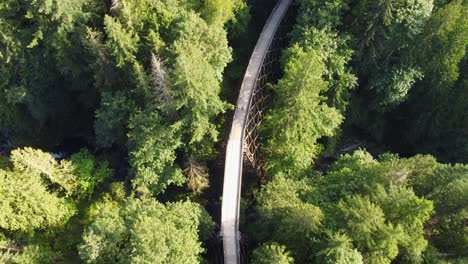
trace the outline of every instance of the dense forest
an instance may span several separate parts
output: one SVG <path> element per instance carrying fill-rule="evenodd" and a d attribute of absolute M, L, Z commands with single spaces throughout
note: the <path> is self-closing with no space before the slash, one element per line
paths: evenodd
<path fill-rule="evenodd" d="M 263 127 L 263 157 L 265 162 L 266 182 L 255 195 L 254 210 L 248 217 L 254 223 L 249 232 L 258 244 L 251 257 L 254 263 L 468 263 L 468 163 L 468 134 L 468 1 L 383 1 L 299 0 L 299 13 L 291 35 L 290 47 L 284 51 L 282 59 L 284 75 L 272 88 L 274 100 Z M 360 148 L 353 153 L 339 152 L 352 138 L 361 140 Z"/>
<path fill-rule="evenodd" d="M 233 52 L 228 43 L 228 32 L 233 36 L 246 34 L 251 15 L 247 3 L 241 0 L 196 0 L 132 1 L 52 0 L 28 1 L 7 0 L 0 2 L 0 129 L 3 136 L 0 177 L 0 263 L 195 263 L 200 261 L 205 251 L 203 243 L 213 235 L 215 224 L 202 205 L 201 192 L 209 186 L 207 162 L 215 157 L 215 143 L 219 138 L 223 113 L 233 107 L 221 95 L 224 69 L 233 59 Z M 170 185 L 180 187 L 169 192 L 165 192 Z"/>
<path fill-rule="evenodd" d="M 223 147 L 243 73 L 260 31 L 276 1 L 253 0 L 1 0 L 0 5 L 0 264 L 74 263 L 212 263 L 221 252 L 209 248 L 218 243 L 221 169 L 217 168 L 224 158 Z M 261 128 L 262 179 L 246 181 L 241 230 L 248 238 L 248 257 L 251 263 L 370 263 L 420 263 L 435 264 L 468 262 L 468 2 L 464 0 L 297 0 L 293 5 L 297 13 L 287 48 L 281 53 L 282 78 L 270 86 L 272 100 Z"/>

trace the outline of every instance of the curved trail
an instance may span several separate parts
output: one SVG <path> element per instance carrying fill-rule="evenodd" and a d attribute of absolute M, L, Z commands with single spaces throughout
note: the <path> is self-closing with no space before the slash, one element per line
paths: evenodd
<path fill-rule="evenodd" d="M 236 264 L 240 263 L 240 250 L 239 211 L 241 195 L 241 191 L 242 175 L 244 134 L 249 115 L 249 111 L 251 104 L 257 79 L 267 53 L 282 20 L 293 0 L 279 0 L 268 19 L 261 33 L 251 57 L 241 86 L 226 150 L 221 217 L 221 235 L 223 239 L 224 263 L 229 264 Z"/>

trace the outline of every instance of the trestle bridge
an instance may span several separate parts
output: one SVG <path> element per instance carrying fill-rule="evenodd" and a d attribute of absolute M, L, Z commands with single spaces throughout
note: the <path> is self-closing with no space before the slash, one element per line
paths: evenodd
<path fill-rule="evenodd" d="M 258 157 L 259 143 L 259 128 L 269 100 L 268 84 L 276 82 L 280 76 L 280 52 L 287 44 L 287 36 L 293 22 L 294 16 L 293 0 L 279 0 L 271 13 L 262 31 L 252 54 L 240 89 L 230 133 L 226 148 L 221 216 L 221 229 L 220 234 L 222 238 L 224 260 L 224 264 L 235 264 L 246 263 L 245 255 L 241 247 L 241 233 L 239 229 L 240 207 L 243 167 L 254 169 L 259 175 L 261 171 L 261 165 Z"/>

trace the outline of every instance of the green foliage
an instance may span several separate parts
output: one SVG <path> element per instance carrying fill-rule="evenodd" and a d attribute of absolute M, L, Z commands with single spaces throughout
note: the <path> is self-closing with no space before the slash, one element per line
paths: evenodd
<path fill-rule="evenodd" d="M 0 253 L 0 262 L 7 264 L 46 264 L 55 262 L 55 257 L 54 253 L 50 251 L 50 249 L 44 246 L 40 245 L 31 245 L 23 248 L 21 253 L 13 252 L 9 251 Z"/>
<path fill-rule="evenodd" d="M 126 140 L 126 133 L 125 133 L 127 124 L 130 114 L 133 109 L 132 102 L 127 100 L 121 92 L 114 95 L 110 93 L 103 93 L 102 95 L 100 108 L 96 112 L 95 130 L 96 136 L 96 142 L 99 147 L 110 147 L 114 144 L 123 144 Z"/>
<path fill-rule="evenodd" d="M 199 193 L 209 186 L 208 164 L 215 153 L 214 145 L 219 137 L 221 115 L 231 107 L 220 95 L 224 70 L 232 58 L 227 36 L 247 35 L 251 8 L 258 8 L 264 1 L 230 0 L 126 0 L 104 1 L 74 0 L 3 0 L 0 5 L 0 133 L 16 146 L 53 146 L 71 138 L 83 139 L 107 155 L 112 151 L 122 168 L 129 166 L 131 187 L 117 182 L 110 185 L 111 193 L 103 195 L 102 201 L 93 204 L 93 191 L 113 174 L 107 163 L 83 150 L 60 162 L 43 151 L 27 148 L 13 150 L 10 160 L 0 155 L 0 263 L 57 263 L 75 254 L 76 236 L 87 225 L 79 251 L 82 261 L 89 263 L 194 263 L 202 261 L 202 242 L 213 234 L 214 223 L 200 206 L 191 202 L 160 203 L 149 198 L 163 195 L 168 186 L 186 184 L 192 191 Z M 291 45 L 283 54 L 284 77 L 273 87 L 273 102 L 262 129 L 265 172 L 271 180 L 255 196 L 257 203 L 254 239 L 262 245 L 253 252 L 253 263 L 467 263 L 468 254 L 468 166 L 461 164 L 442 164 L 437 161 L 466 162 L 468 155 L 468 55 L 468 2 L 461 0 L 355 0 L 301 0 L 291 38 Z M 363 150 L 343 156 L 327 168 L 323 176 L 311 170 L 324 148 L 332 152 L 346 117 L 349 125 L 363 129 L 371 137 L 407 153 L 432 153 L 438 157 L 418 155 L 408 159 L 385 153 L 376 159 Z M 125 198 L 132 188 L 132 198 Z"/>
<path fill-rule="evenodd" d="M 55 184 L 59 191 L 63 191 L 67 196 L 76 193 L 78 186 L 73 172 L 74 168 L 72 163 L 65 160 L 58 163 L 50 154 L 30 148 L 12 150 L 11 157 L 11 161 L 14 167 L 14 171 L 24 174 L 28 174 L 39 179 L 43 179 L 50 184 Z"/>
<path fill-rule="evenodd" d="M 252 259 L 251 263 L 256 264 L 290 264 L 294 263 L 294 260 L 284 246 L 280 245 L 277 243 L 270 243 L 268 244 L 264 244 L 254 250 L 252 254 Z"/>
<path fill-rule="evenodd" d="M 381 174 L 375 173 L 373 168 L 378 164 L 369 153 L 359 150 L 352 155 L 348 155 L 342 156 L 339 160 L 332 164 L 327 172 L 327 176 L 321 179 L 320 184 L 323 188 L 321 192 L 325 203 L 331 202 L 336 203 L 342 198 L 356 193 L 369 194 L 378 186 L 379 182 L 383 181 Z"/>
<path fill-rule="evenodd" d="M 230 50 L 227 45 L 226 34 L 221 28 L 211 28 L 204 21 L 194 14 L 189 14 L 188 19 L 181 24 L 181 36 L 174 44 L 174 49 L 177 56 L 172 76 L 174 85 L 174 102 L 181 115 L 181 119 L 188 133 L 188 143 L 192 146 L 192 151 L 197 150 L 195 143 L 216 141 L 218 133 L 213 121 L 215 117 L 227 109 L 227 104 L 219 98 L 220 88 L 220 82 L 222 79 L 222 73 L 224 68 L 231 59 Z"/>
<path fill-rule="evenodd" d="M 12 167 L 11 160 L 10 162 L 9 158 L 0 154 L 0 169 L 7 170 L 7 169 L 11 169 Z"/>
<path fill-rule="evenodd" d="M 324 216 L 320 208 L 302 201 L 301 197 L 305 194 L 311 191 L 309 186 L 304 181 L 295 181 L 278 175 L 270 182 L 263 187 L 257 197 L 258 207 L 257 205 L 256 235 L 262 241 L 277 241 L 286 246 L 293 251 L 294 258 L 299 261 L 307 258 L 307 252 L 308 244 L 313 236 L 320 231 L 321 226 Z"/>
<path fill-rule="evenodd" d="M 444 254 L 439 253 L 435 248 L 430 246 L 426 251 L 424 255 L 424 263 L 431 264 L 462 264 L 467 262 L 468 261 L 468 257 L 453 257 L 447 256 Z"/>
<path fill-rule="evenodd" d="M 132 184 L 137 192 L 143 194 L 160 194 L 170 184 L 181 185 L 186 181 L 180 169 L 173 164 L 176 158 L 175 150 L 181 145 L 178 124 L 168 126 L 163 123 L 160 116 L 155 112 L 147 109 L 136 113 L 131 117 L 129 127 L 130 131 L 128 135 L 129 140 L 128 145 L 130 153 L 130 163 L 133 169 L 134 178 Z"/>
<path fill-rule="evenodd" d="M 245 35 L 245 34 L 248 30 L 249 23 L 250 23 L 252 18 L 251 13 L 251 8 L 246 2 L 242 1 L 236 1 L 236 4 L 234 10 L 234 15 L 231 20 L 227 25 L 228 27 L 229 35 L 235 37 L 241 37 L 241 35 Z"/>
<path fill-rule="evenodd" d="M 385 214 L 379 206 L 371 202 L 368 198 L 359 196 L 351 196 L 340 201 L 337 205 L 337 223 L 339 228 L 343 228 L 352 238 L 359 251 L 364 253 L 363 257 L 366 263 L 390 263 L 398 254 L 398 241 L 404 232 L 400 227 L 395 227 L 390 223 L 386 223 Z"/>
<path fill-rule="evenodd" d="M 433 243 L 440 251 L 455 254 L 466 257 L 467 247 L 468 230 L 464 221 L 468 214 L 466 206 L 468 199 L 468 166 L 459 164 L 455 165 L 446 165 L 436 164 L 427 174 L 419 175 L 415 175 L 411 181 L 417 193 L 425 196 L 434 201 L 434 205 L 436 210 L 436 214 L 433 218 L 430 225 L 430 236 Z"/>
<path fill-rule="evenodd" d="M 378 0 L 371 1 L 357 1 L 351 8 L 351 15 L 355 18 L 351 27 L 351 31 L 356 39 L 358 53 L 356 54 L 362 68 L 360 72 L 374 75 L 376 71 L 384 69 L 390 69 L 392 65 L 398 65 L 402 63 L 402 59 L 398 60 L 396 57 L 401 54 L 404 49 L 409 47 L 414 39 L 422 30 L 424 23 L 431 13 L 433 6 L 432 0 L 395 1 Z"/>
<path fill-rule="evenodd" d="M 447 162 L 465 162 L 468 149 L 465 138 L 467 105 L 466 96 L 466 49 L 468 39 L 465 33 L 468 29 L 467 17 L 468 7 L 466 1 L 434 1 L 429 0 L 401 1 L 359 1 L 351 3 L 349 11 L 342 19 L 351 23 L 349 30 L 344 29 L 353 36 L 355 53 L 353 66 L 359 78 L 359 88 L 352 101 L 349 122 L 370 134 L 373 139 L 383 143 L 396 144 L 398 149 L 404 149 L 412 153 L 430 153 Z"/>
<path fill-rule="evenodd" d="M 80 255 L 84 262 L 91 263 L 195 263 L 200 261 L 200 255 L 203 251 L 198 236 L 198 231 L 202 225 L 212 228 L 213 224 L 201 207 L 196 204 L 189 202 L 170 203 L 165 206 L 153 200 L 128 199 L 121 207 L 103 207 L 95 217 L 93 223 L 88 227 L 83 235 L 83 243 L 79 246 Z"/>
<path fill-rule="evenodd" d="M 154 1 L 142 0 L 140 1 L 113 1 L 111 8 L 111 13 L 104 16 L 102 33 L 99 28 L 88 30 L 88 42 L 96 61 L 93 65 L 96 83 L 102 95 L 100 108 L 96 112 L 95 129 L 98 147 L 116 147 L 124 151 L 128 149 L 134 188 L 140 194 L 160 194 L 169 184 L 182 185 L 185 180 L 179 168 L 191 155 L 201 157 L 201 163 L 214 154 L 213 144 L 217 141 L 218 133 L 217 119 L 229 106 L 220 97 L 220 85 L 224 68 L 231 59 L 231 50 L 228 46 L 224 24 L 233 18 L 235 13 L 246 4 L 242 1 L 180 1 L 174 0 Z M 179 158 L 181 164 L 175 164 L 176 152 L 181 154 Z"/>
<path fill-rule="evenodd" d="M 284 77 L 273 87 L 274 93 L 274 100 L 272 109 L 267 115 L 263 131 L 267 146 L 263 148 L 265 159 L 265 167 L 267 174 L 274 175 L 281 172 L 290 175 L 303 175 L 311 166 L 324 147 L 317 141 L 327 138 L 332 142 L 337 133 L 346 111 L 350 95 L 350 91 L 357 83 L 356 77 L 350 72 L 347 64 L 351 59 L 353 52 L 348 46 L 349 36 L 338 34 L 337 30 L 341 23 L 340 15 L 348 8 L 346 2 L 338 0 L 333 2 L 307 1 L 301 1 L 297 22 L 292 33 L 292 46 L 284 52 L 283 59 Z"/>
<path fill-rule="evenodd" d="M 466 100 L 468 80 L 466 48 L 468 41 L 465 33 L 468 24 L 467 13 L 468 7 L 466 3 L 461 1 L 454 1 L 437 10 L 429 20 L 419 40 L 421 44 L 420 48 L 413 52 L 417 61 L 425 72 L 425 77 L 415 88 L 407 104 L 400 115 L 409 117 L 405 120 L 405 126 L 402 134 L 408 144 L 419 152 L 430 153 L 445 161 L 456 162 L 467 162 L 468 145 L 466 139 L 468 101 Z"/>
<path fill-rule="evenodd" d="M 466 33 L 468 30 L 468 4 L 466 1 L 456 0 L 435 11 L 426 24 L 420 38 L 418 49 L 414 50 L 419 63 L 425 72 L 426 78 L 433 86 L 432 90 L 440 90 L 451 86 L 459 78 L 459 65 L 465 55 L 468 44 L 468 37 Z"/>
<path fill-rule="evenodd" d="M 369 156 L 363 156 L 362 152 L 357 152 L 351 156 L 345 156 L 332 166 L 328 173 L 318 188 L 328 197 L 323 201 L 335 201 L 340 197 L 346 197 L 357 192 L 370 196 L 371 201 L 379 205 L 384 212 L 386 221 L 390 222 L 394 227 L 403 229 L 403 234 L 398 240 L 401 258 L 409 262 L 421 262 L 421 254 L 427 246 L 424 234 L 440 251 L 461 256 L 465 250 L 467 232 L 461 220 L 466 216 L 467 190 L 466 178 L 468 174 L 466 165 L 446 165 L 438 163 L 432 156 L 417 156 L 407 159 L 401 159 L 393 155 L 383 155 L 377 163 Z M 357 175 L 367 175 L 364 179 Z M 436 212 L 430 218 L 432 211 Z M 359 173 L 351 173 L 352 170 Z"/>
<path fill-rule="evenodd" d="M 228 1 L 220 0 L 206 0 L 202 9 L 202 16 L 209 24 L 213 24 L 222 26 L 229 20 L 233 17 L 234 13 L 235 5 L 236 0 L 226 0 Z"/>
<path fill-rule="evenodd" d="M 423 75 L 421 71 L 416 69 L 412 67 L 404 68 L 399 68 L 395 67 L 391 69 L 391 72 L 383 76 L 384 77 L 380 76 L 376 78 L 371 80 L 371 84 L 369 88 L 376 91 L 379 104 L 382 110 L 386 109 L 390 109 L 394 106 L 399 104 L 405 101 L 410 90 L 413 86 L 418 80 L 422 79 Z"/>
<path fill-rule="evenodd" d="M 387 192 L 381 186 L 377 191 L 374 198 L 384 212 L 387 220 L 394 225 L 402 227 L 404 232 L 401 237 L 399 243 L 400 254 L 405 261 L 412 262 L 421 262 L 421 254 L 426 248 L 428 243 L 424 237 L 424 227 L 433 212 L 433 205 L 432 201 L 417 197 L 411 189 L 402 188 L 391 185 Z"/>
<path fill-rule="evenodd" d="M 62 225 L 64 221 L 70 217 L 73 213 L 73 208 L 70 208 L 67 202 L 48 191 L 46 186 L 36 177 L 28 177 L 28 174 L 24 174 L 12 172 L 7 172 L 0 170 L 1 196 L 2 200 L 0 204 L 1 210 L 1 217 L 0 226 L 4 229 L 12 231 L 20 230 L 25 231 L 30 231 L 36 229 L 44 229 L 50 227 Z"/>
<path fill-rule="evenodd" d="M 86 149 L 82 149 L 80 152 L 73 154 L 70 158 L 70 162 L 74 165 L 73 174 L 75 175 L 79 190 L 79 196 L 86 198 L 89 198 L 93 192 L 96 186 L 101 183 L 112 174 L 112 172 L 107 162 L 105 161 L 96 161 L 95 157 Z"/>
<path fill-rule="evenodd" d="M 357 82 L 357 78 L 350 71 L 347 64 L 351 59 L 353 52 L 348 46 L 349 38 L 348 36 L 340 36 L 335 32 L 331 32 L 327 29 L 318 29 L 314 27 L 307 27 L 302 29 L 301 35 L 294 37 L 298 39 L 294 41 L 305 50 L 315 50 L 321 56 L 325 66 L 323 76 L 324 80 L 328 82 L 329 90 L 322 92 L 326 95 L 328 105 L 337 108 L 343 114 L 345 114 L 350 95 L 350 90 L 356 86 Z"/>
<path fill-rule="evenodd" d="M 405 100 L 414 83 L 421 78 L 423 74 L 418 68 L 413 66 L 414 62 L 411 57 L 411 47 L 417 45 L 417 39 L 422 31 L 427 20 L 431 13 L 433 6 L 432 0 L 396 1 L 377 0 L 373 1 L 358 1 L 351 9 L 351 13 L 354 18 L 350 31 L 354 35 L 357 52 L 356 57 L 356 67 L 363 84 L 363 88 L 367 90 L 366 103 L 361 107 L 368 107 L 368 100 L 370 100 L 372 109 L 381 112 L 389 111 Z"/>
<path fill-rule="evenodd" d="M 200 157 L 200 162 L 204 163 L 214 155 L 214 144 L 218 138 L 218 119 L 230 106 L 219 97 L 224 68 L 231 60 L 231 49 L 228 45 L 225 24 L 240 31 L 245 29 L 247 21 L 235 20 L 249 17 L 249 8 L 244 0 L 219 1 L 169 0 L 154 1 L 150 0 L 100 2 L 84 0 L 72 1 L 67 0 L 57 1 L 48 0 L 19 2 L 8 0 L 0 5 L 0 132 L 22 140 L 20 145 L 30 145 L 36 143 L 46 146 L 62 143 L 63 138 L 81 138 L 106 151 L 111 148 L 122 156 L 128 153 L 135 190 L 141 193 L 158 195 L 171 183 L 180 185 L 186 181 L 178 167 L 192 156 Z M 84 172 L 80 174 L 85 179 L 72 186 L 61 179 L 48 179 L 61 186 L 68 195 L 91 191 L 104 175 L 93 175 Z M 175 165 L 176 151 L 179 156 Z"/>
<path fill-rule="evenodd" d="M 321 250 L 318 254 L 319 259 L 318 263 L 331 264 L 363 264 L 363 259 L 361 255 L 358 250 L 353 248 L 352 240 L 344 233 L 334 233 L 332 234 L 328 234 L 325 244 L 325 248 Z"/>
<path fill-rule="evenodd" d="M 275 95 L 273 108 L 268 114 L 265 120 L 264 130 L 267 135 L 267 143 L 263 151 L 266 157 L 265 169 L 269 175 L 275 175 L 281 172 L 292 175 L 300 175 L 310 168 L 320 151 L 321 147 L 317 141 L 320 137 L 332 136 L 341 123 L 343 118 L 338 110 L 326 104 L 326 98 L 321 94 L 328 90 L 328 83 L 321 78 L 325 70 L 325 66 L 319 54 L 313 50 L 305 51 L 297 45 L 288 50 L 287 60 L 284 77 L 273 88 Z"/>
<path fill-rule="evenodd" d="M 7 242 L 1 241 L 4 254 L 0 254 L 0 259 L 5 263 L 54 263 L 59 262 L 73 255 L 76 239 L 81 233 L 80 215 L 79 211 L 90 198 L 96 186 L 112 173 L 106 162 L 96 161 L 95 157 L 85 149 L 71 156 L 70 160 L 55 161 L 52 156 L 39 150 L 25 148 L 12 151 L 11 158 L 12 167 L 0 170 L 0 226 Z M 1 233 L 0 238 L 4 240 Z"/>
<path fill-rule="evenodd" d="M 328 82 L 329 88 L 324 94 L 327 98 L 328 105 L 337 108 L 343 114 L 345 114 L 350 95 L 350 90 L 355 87 L 357 83 L 357 79 L 347 66 L 354 52 L 349 47 L 349 36 L 340 34 L 337 29 L 342 24 L 340 15 L 348 9 L 346 2 L 341 0 L 331 1 L 312 1 L 308 0 L 300 2 L 300 8 L 296 23 L 291 34 L 293 44 L 296 43 L 305 50 L 315 50 L 323 59 L 326 67 L 323 76 L 324 80 Z"/>
<path fill-rule="evenodd" d="M 0 205 L 1 209 L 0 228 L 11 231 L 23 231 L 27 232 L 39 229 L 44 229 L 62 226 L 75 212 L 75 208 L 73 203 L 63 197 L 62 190 L 65 190 L 65 193 L 73 191 L 74 185 L 74 176 L 70 174 L 72 169 L 70 163 L 64 162 L 60 164 L 55 161 L 51 156 L 38 150 L 34 150 L 29 148 L 13 150 L 11 159 L 14 166 L 12 170 L 0 170 L 0 196 L 1 200 Z"/>
<path fill-rule="evenodd" d="M 138 48 L 137 46 L 138 38 L 133 32 L 129 32 L 123 28 L 121 24 L 114 18 L 106 15 L 104 21 L 105 30 L 107 34 L 108 38 L 106 44 L 111 53 L 114 57 L 116 61 L 116 67 L 122 67 L 126 63 L 133 63 L 136 58 L 134 54 L 136 53 Z"/>
<path fill-rule="evenodd" d="M 301 0 L 300 3 L 300 7 L 299 11 L 297 24 L 293 31 L 293 38 L 301 39 L 301 35 L 299 32 L 308 30 L 307 28 L 311 26 L 316 28 L 320 30 L 325 29 L 330 30 L 334 30 L 342 24 L 341 17 L 348 8 L 348 2 L 341 0 L 326 1 L 305 0 Z"/>
<path fill-rule="evenodd" d="M 418 156 L 408 159 L 400 159 L 397 155 L 385 154 L 377 160 L 365 151 L 359 150 L 352 155 L 343 156 L 329 167 L 326 176 L 299 180 L 294 180 L 295 176 L 287 176 L 277 175 L 265 186 L 257 196 L 258 208 L 257 214 L 256 235 L 260 241 L 278 241 L 290 249 L 295 259 L 300 262 L 310 259 L 319 263 L 390 263 L 396 259 L 411 263 L 418 263 L 422 261 L 422 255 L 428 245 L 425 235 L 427 226 L 432 226 L 432 221 L 442 215 L 443 211 L 437 209 L 437 200 L 430 201 L 432 196 L 413 192 L 412 183 L 417 182 L 418 177 L 429 177 L 439 164 L 431 156 Z M 456 199 L 464 190 L 463 184 L 457 184 L 460 190 L 452 190 L 455 211 L 460 209 L 465 199 Z M 428 178 L 423 180 L 440 186 L 438 182 Z M 431 219 L 435 205 L 436 213 Z"/>
<path fill-rule="evenodd" d="M 468 75 L 465 75 L 455 86 L 444 92 L 436 92 L 432 95 L 429 94 L 434 92 L 427 93 L 427 87 L 433 87 L 426 82 L 419 87 L 417 93 L 414 94 L 410 102 L 413 106 L 410 111 L 401 113 L 409 116 L 405 123 L 406 125 L 403 134 L 408 144 L 419 152 L 431 153 L 444 161 L 459 162 L 467 162 L 468 146 L 465 133 L 468 123 L 465 121 L 467 117 L 468 103 L 466 95 L 468 95 L 468 84 L 467 79 Z M 439 89 L 440 87 L 434 85 L 434 89 Z M 461 65 L 460 69 L 466 66 Z"/>
<path fill-rule="evenodd" d="M 13 131 L 17 137 L 28 136 L 35 141 L 43 140 L 48 141 L 60 140 L 63 135 L 78 130 L 69 116 L 73 115 L 77 118 L 82 118 L 84 114 L 90 114 L 90 107 L 95 105 L 94 89 L 85 89 L 92 79 L 88 72 L 87 61 L 87 53 L 83 46 L 83 40 L 85 24 L 90 17 L 86 10 L 87 0 L 71 1 L 67 0 L 61 1 L 24 1 L 20 2 L 7 0 L 0 7 L 0 31 L 2 32 L 0 48 L 0 71 L 1 75 L 0 88 L 1 102 L 0 113 L 0 122 L 3 131 Z M 58 137 L 46 138 L 56 133 Z M 49 133 L 44 133 L 39 129 L 46 129 Z M 87 125 L 88 120 L 84 118 Z"/>
<path fill-rule="evenodd" d="M 380 163 L 385 174 L 392 184 L 384 195 L 382 187 L 372 187 L 377 191 L 372 195 L 381 206 L 388 218 L 393 219 L 391 223 L 399 223 L 405 230 L 405 236 L 402 240 L 401 250 L 405 250 L 409 262 L 416 262 L 419 258 L 415 251 L 422 251 L 426 246 L 426 242 L 422 238 L 422 226 L 425 225 L 425 235 L 438 251 L 445 252 L 462 256 L 466 249 L 466 242 L 467 232 L 462 220 L 466 215 L 467 191 L 466 180 L 468 173 L 466 165 L 459 164 L 453 165 L 438 163 L 434 157 L 420 155 L 406 159 L 401 159 L 394 155 L 387 154 L 380 157 Z M 432 207 L 434 207 L 435 214 L 427 221 Z M 417 196 L 433 201 L 433 206 L 423 199 Z M 407 247 L 410 241 L 411 248 Z M 410 209 L 408 208 L 418 208 L 418 210 Z M 414 193 L 408 188 L 414 189 Z"/>
<path fill-rule="evenodd" d="M 90 225 L 102 212 L 106 211 L 115 211 L 119 209 L 126 199 L 126 195 L 125 186 L 123 182 L 115 182 L 109 185 L 109 192 L 103 193 L 99 200 L 93 203 L 86 209 L 85 214 L 84 222 L 86 226 Z"/>

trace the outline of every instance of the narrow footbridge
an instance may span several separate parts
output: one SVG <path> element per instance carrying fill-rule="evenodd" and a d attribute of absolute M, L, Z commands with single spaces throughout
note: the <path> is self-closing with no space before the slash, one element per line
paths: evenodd
<path fill-rule="evenodd" d="M 262 120 L 269 99 L 268 84 L 277 81 L 281 73 L 279 62 L 281 50 L 287 43 L 287 33 L 291 27 L 293 16 L 292 0 L 278 0 L 263 29 L 252 54 L 241 86 L 226 150 L 221 217 L 221 235 L 223 242 L 224 264 L 236 264 L 245 263 L 241 248 L 241 234 L 239 230 L 240 204 L 243 166 L 248 166 L 260 173 L 260 166 L 258 157 L 259 141 L 258 127 Z"/>

